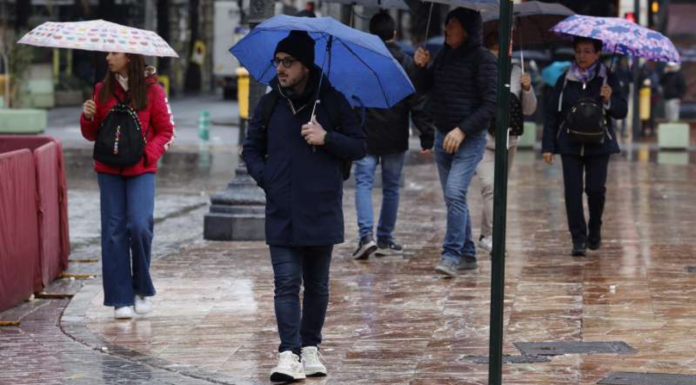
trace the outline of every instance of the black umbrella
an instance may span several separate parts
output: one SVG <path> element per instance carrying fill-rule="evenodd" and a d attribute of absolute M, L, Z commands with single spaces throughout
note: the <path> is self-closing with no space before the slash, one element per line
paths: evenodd
<path fill-rule="evenodd" d="M 516 27 L 513 34 L 513 41 L 515 46 L 546 44 L 562 41 L 563 38 L 550 31 L 553 26 L 567 17 L 575 14 L 572 10 L 558 3 L 547 3 L 536 1 L 530 1 L 513 5 L 513 16 Z M 482 14 L 485 33 L 497 31 L 499 14 L 496 12 L 486 12 Z"/>

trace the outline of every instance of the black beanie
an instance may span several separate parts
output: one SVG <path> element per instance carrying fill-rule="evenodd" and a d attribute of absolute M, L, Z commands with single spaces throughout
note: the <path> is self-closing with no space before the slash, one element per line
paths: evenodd
<path fill-rule="evenodd" d="M 290 55 L 302 63 L 306 68 L 311 69 L 314 67 L 315 51 L 315 42 L 306 31 L 292 30 L 288 36 L 279 42 L 274 53 L 274 55 L 280 52 Z"/>

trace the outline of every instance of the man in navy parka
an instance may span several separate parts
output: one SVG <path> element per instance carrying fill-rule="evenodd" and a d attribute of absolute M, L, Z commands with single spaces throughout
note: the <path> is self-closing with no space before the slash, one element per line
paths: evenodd
<path fill-rule="evenodd" d="M 266 241 L 270 248 L 275 280 L 275 309 L 281 343 L 279 349 L 279 363 L 271 373 L 271 381 L 295 381 L 310 376 L 326 376 L 326 367 L 320 362 L 318 350 L 329 298 L 329 270 L 333 246 L 344 241 L 344 223 L 342 205 L 343 186 L 342 167 L 345 161 L 362 159 L 366 153 L 366 140 L 358 118 L 343 95 L 333 88 L 325 76 L 320 83 L 321 70 L 314 65 L 314 41 L 306 32 L 292 31 L 287 38 L 278 43 L 273 61 L 278 76 L 270 83 L 271 91 L 261 99 L 250 123 L 242 155 L 249 173 L 266 194 Z M 300 287 L 304 282 L 304 302 L 300 307 Z M 314 117 L 311 113 L 319 99 Z"/>

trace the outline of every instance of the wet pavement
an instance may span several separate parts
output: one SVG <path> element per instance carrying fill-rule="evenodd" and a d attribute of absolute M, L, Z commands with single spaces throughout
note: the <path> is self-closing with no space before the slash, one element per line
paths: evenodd
<path fill-rule="evenodd" d="M 267 384 L 278 342 L 273 309 L 273 279 L 267 248 L 263 243 L 203 242 L 202 217 L 207 211 L 208 195 L 227 183 L 237 157 L 231 151 L 212 154 L 210 168 L 201 167 L 197 154 L 168 153 L 158 182 L 153 273 L 158 293 L 153 314 L 130 321 L 114 321 L 112 308 L 103 307 L 99 270 L 97 183 L 80 167 L 71 167 L 69 202 L 73 251 L 69 273 L 96 275 L 96 279 L 59 279 L 48 292 L 74 295 L 73 299 L 37 299 L 0 314 L 0 319 L 21 321 L 19 327 L 0 327 L 0 384 Z M 616 372 L 633 372 L 696 375 L 696 281 L 692 223 L 696 212 L 694 167 L 657 163 L 649 157 L 628 161 L 616 158 L 610 167 L 603 249 L 584 258 L 570 258 L 570 239 L 566 227 L 560 166 L 543 166 L 530 151 L 519 155 L 510 180 L 504 352 L 511 363 L 504 365 L 504 384 L 594 384 Z M 406 255 L 354 262 L 350 257 L 357 233 L 352 189 L 345 190 L 346 243 L 336 248 L 332 270 L 331 296 L 322 352 L 331 374 L 326 379 L 307 379 L 307 384 L 487 384 L 488 327 L 490 306 L 490 257 L 480 252 L 479 271 L 466 273 L 455 279 L 444 279 L 433 272 L 444 230 L 445 210 L 435 168 L 426 156 L 409 156 L 396 238 L 406 246 Z M 622 342 L 630 348 L 628 354 L 607 353 L 524 356 L 516 346 L 545 342 Z M 476 236 L 480 217 L 477 182 L 469 192 Z M 70 162 L 79 165 L 87 157 L 77 149 L 68 151 Z"/>

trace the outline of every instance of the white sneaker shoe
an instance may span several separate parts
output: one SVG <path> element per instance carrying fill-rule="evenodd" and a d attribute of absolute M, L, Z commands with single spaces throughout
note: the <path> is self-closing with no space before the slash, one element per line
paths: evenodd
<path fill-rule="evenodd" d="M 322 363 L 320 359 L 321 355 L 317 347 L 303 347 L 301 354 L 301 360 L 304 367 L 305 375 L 308 377 L 322 377 L 327 375 L 327 369 Z"/>
<path fill-rule="evenodd" d="M 134 301 L 135 303 L 134 308 L 136 313 L 141 314 L 146 314 L 152 311 L 152 297 L 145 297 L 138 295 L 136 295 Z"/>
<path fill-rule="evenodd" d="M 488 236 L 486 237 L 481 237 L 478 242 L 478 247 L 490 253 L 492 250 L 493 245 L 492 244 L 492 236 Z"/>
<path fill-rule="evenodd" d="M 298 356 L 291 351 L 285 351 L 279 354 L 279 363 L 271 372 L 270 380 L 274 382 L 288 382 L 298 380 L 302 380 L 306 378 L 303 366 Z"/>
<path fill-rule="evenodd" d="M 133 310 L 131 306 L 125 306 L 121 307 L 115 308 L 114 318 L 117 319 L 132 319 L 134 316 Z"/>

